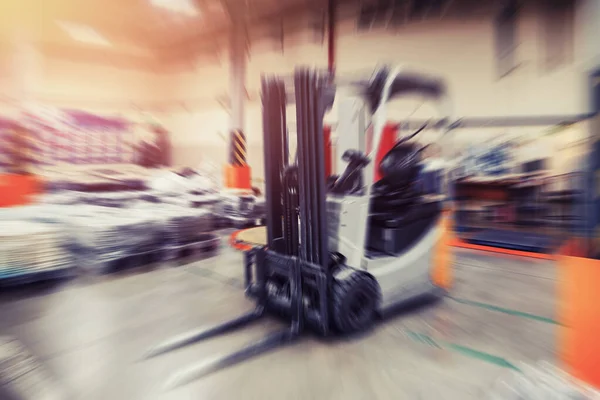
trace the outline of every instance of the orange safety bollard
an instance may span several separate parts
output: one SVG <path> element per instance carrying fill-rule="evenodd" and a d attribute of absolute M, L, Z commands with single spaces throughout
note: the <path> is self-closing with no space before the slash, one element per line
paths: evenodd
<path fill-rule="evenodd" d="M 559 322 L 558 347 L 558 354 L 565 370 L 578 379 L 600 389 L 600 342 L 596 334 L 600 331 L 600 308 L 597 303 L 598 295 L 598 285 L 600 281 L 600 260 L 592 259 L 583 257 L 587 246 L 584 240 L 573 240 L 562 249 L 558 258 L 559 278 L 557 291 L 559 301 L 557 313 Z"/>
<path fill-rule="evenodd" d="M 441 237 L 434 251 L 433 258 L 433 265 L 431 271 L 431 281 L 438 287 L 448 290 L 451 288 L 453 281 L 452 266 L 453 262 L 452 253 L 453 232 L 452 227 L 452 215 L 450 211 L 445 211 L 442 216 L 439 223 L 442 232 Z"/>
<path fill-rule="evenodd" d="M 251 190 L 251 169 L 248 165 L 242 166 L 230 165 L 226 165 L 224 169 L 225 175 L 225 186 L 230 189 L 246 189 Z"/>
<path fill-rule="evenodd" d="M 225 176 L 225 187 L 232 189 L 251 189 L 251 169 L 247 163 L 246 144 L 246 139 L 244 133 L 240 130 L 235 130 L 231 132 L 230 147 L 229 164 L 225 166 L 224 172 Z"/>

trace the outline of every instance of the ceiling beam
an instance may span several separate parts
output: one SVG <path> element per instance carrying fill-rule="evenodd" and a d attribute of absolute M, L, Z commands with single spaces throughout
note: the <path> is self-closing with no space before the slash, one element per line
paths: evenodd
<path fill-rule="evenodd" d="M 307 3 L 299 3 L 283 9 L 276 10 L 257 17 L 249 18 L 246 23 L 250 30 L 253 26 L 267 25 L 271 25 L 279 20 L 283 15 L 286 20 L 288 16 L 295 19 L 302 15 L 306 15 L 317 7 L 324 7 L 324 0 L 307 0 Z M 216 37 L 221 37 L 227 35 L 230 27 L 226 26 L 194 34 L 187 38 L 173 42 L 167 46 L 155 49 L 160 51 L 165 49 L 183 45 L 190 42 L 196 42 L 196 43 L 209 41 Z M 356 2 L 354 0 L 340 0 L 340 3 Z"/>
<path fill-rule="evenodd" d="M 307 0 L 307 4 L 296 5 L 257 18 L 246 20 L 249 28 L 249 37 L 252 43 L 263 40 L 276 40 L 281 41 L 280 25 L 283 17 L 285 24 L 285 35 L 289 36 L 312 28 L 306 24 L 310 14 L 322 9 L 326 5 L 324 0 Z M 226 48 L 227 42 L 215 44 L 214 37 L 224 39 L 228 37 L 229 27 L 223 27 L 217 30 L 211 30 L 191 36 L 179 42 L 171 45 L 166 49 L 161 47 L 155 50 L 161 54 L 167 54 L 182 60 L 189 57 L 197 57 L 201 54 L 210 54 L 215 52 L 215 48 Z M 476 0 L 425 0 L 431 2 L 422 4 L 426 6 L 432 3 L 436 11 L 431 13 L 430 18 L 440 18 L 457 14 L 468 15 L 477 4 Z M 340 4 L 338 22 L 356 19 L 359 15 L 360 7 L 360 0 L 339 0 Z M 365 0 L 365 7 L 369 4 L 384 4 L 395 3 L 396 9 L 401 8 L 400 14 L 393 18 L 402 17 L 409 18 L 410 11 L 420 0 Z M 389 17 L 389 6 L 383 15 Z M 402 24 L 401 20 L 393 22 Z M 410 23 L 410 19 L 404 21 Z"/>

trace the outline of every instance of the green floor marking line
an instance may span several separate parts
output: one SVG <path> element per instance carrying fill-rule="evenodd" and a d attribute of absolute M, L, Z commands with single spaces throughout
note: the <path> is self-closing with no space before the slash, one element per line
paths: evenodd
<path fill-rule="evenodd" d="M 459 303 L 467 305 L 471 305 L 493 311 L 504 313 L 510 315 L 522 317 L 547 323 L 558 325 L 560 325 L 560 323 L 554 319 L 533 314 L 496 306 L 486 303 L 469 300 L 458 298 L 451 296 L 446 296 L 449 298 Z"/>
<path fill-rule="evenodd" d="M 406 331 L 407 336 L 414 341 L 440 349 L 445 349 L 450 350 L 470 358 L 475 359 L 504 368 L 519 371 L 519 368 L 505 359 L 497 356 L 454 343 L 434 340 L 431 336 L 411 331 Z"/>
<path fill-rule="evenodd" d="M 410 331 L 407 332 L 407 334 L 412 340 L 434 347 L 439 348 L 443 348 L 433 340 L 430 336 Z"/>
<path fill-rule="evenodd" d="M 500 357 L 496 356 L 483 352 L 467 347 L 458 344 L 448 343 L 447 346 L 450 349 L 466 356 L 484 361 L 488 363 L 496 365 L 505 368 L 513 369 L 514 370 L 519 371 L 519 368 L 505 359 Z"/>

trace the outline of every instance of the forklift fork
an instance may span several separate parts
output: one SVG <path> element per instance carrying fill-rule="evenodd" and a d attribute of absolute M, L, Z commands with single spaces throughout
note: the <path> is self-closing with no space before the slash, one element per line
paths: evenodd
<path fill-rule="evenodd" d="M 147 351 L 144 359 L 149 359 L 193 344 L 216 336 L 234 331 L 252 323 L 256 321 L 262 317 L 262 311 L 258 307 L 253 311 L 231 320 L 215 326 L 186 333 L 170 339 L 163 342 Z"/>
<path fill-rule="evenodd" d="M 182 386 L 207 375 L 234 365 L 292 342 L 298 337 L 298 333 L 294 333 L 291 329 L 273 333 L 258 341 L 248 345 L 234 352 L 227 355 L 195 364 L 174 373 L 167 381 L 165 386 L 168 390 Z"/>
<path fill-rule="evenodd" d="M 303 332 L 305 319 L 311 312 L 305 310 L 303 284 L 303 271 L 317 282 L 320 311 L 314 319 L 320 330 L 325 336 L 328 332 L 329 319 L 327 295 L 331 279 L 327 246 L 327 231 L 325 205 L 325 177 L 322 127 L 325 108 L 332 106 L 333 97 L 324 105 L 324 91 L 327 81 L 321 74 L 302 69 L 295 72 L 294 81 L 298 135 L 298 188 L 294 187 L 294 180 L 287 179 L 282 182 L 283 171 L 288 171 L 288 143 L 286 125 L 286 94 L 284 80 L 277 78 L 262 78 L 263 127 L 267 221 L 267 244 L 265 248 L 251 250 L 245 253 L 245 277 L 246 295 L 256 298 L 257 306 L 254 311 L 214 327 L 190 333 L 168 341 L 150 350 L 146 357 L 153 357 L 212 337 L 239 329 L 259 319 L 283 303 L 291 321 L 287 329 L 271 334 L 260 340 L 227 355 L 205 362 L 201 362 L 173 374 L 167 382 L 168 388 L 176 387 L 292 342 Z M 273 275 L 285 277 L 289 283 L 289 295 L 269 292 Z M 301 224 L 298 233 L 298 216 L 295 208 L 299 208 Z M 253 279 L 253 267 L 257 275 Z"/>
<path fill-rule="evenodd" d="M 258 341 L 247 345 L 232 353 L 195 364 L 174 373 L 166 382 L 166 389 L 173 389 L 215 372 L 293 342 L 299 335 L 303 328 L 303 317 L 301 277 L 301 263 L 296 259 L 289 259 L 288 268 L 292 294 L 292 319 L 289 327 L 280 331 L 272 333 Z M 262 318 L 269 300 L 266 288 L 266 276 L 265 269 L 266 257 L 264 251 L 249 250 L 245 255 L 247 292 L 252 284 L 251 266 L 255 262 L 257 283 L 257 307 L 251 312 L 210 328 L 190 332 L 164 342 L 150 349 L 145 356 L 146 360 L 217 336 L 238 330 Z"/>

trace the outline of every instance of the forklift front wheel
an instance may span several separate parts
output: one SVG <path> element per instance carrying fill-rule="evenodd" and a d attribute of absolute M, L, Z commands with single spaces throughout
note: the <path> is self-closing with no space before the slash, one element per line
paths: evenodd
<path fill-rule="evenodd" d="M 374 320 L 380 299 L 380 292 L 379 287 L 375 279 L 367 273 L 356 270 L 343 279 L 335 279 L 333 287 L 333 320 L 338 331 L 343 334 L 349 334 L 359 332 L 370 328 Z"/>

